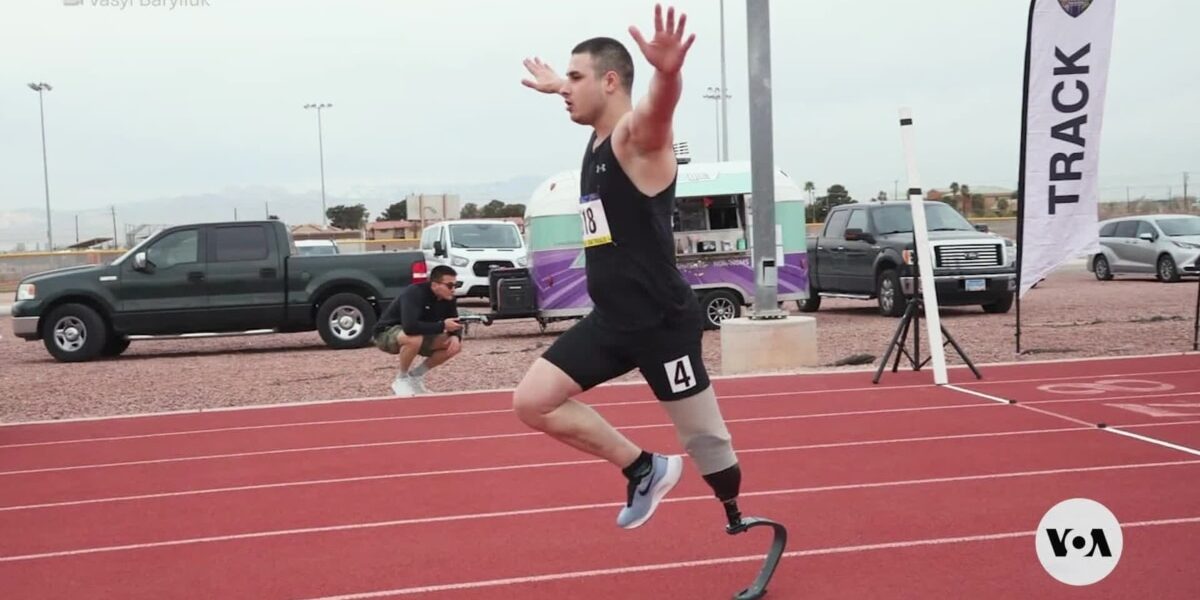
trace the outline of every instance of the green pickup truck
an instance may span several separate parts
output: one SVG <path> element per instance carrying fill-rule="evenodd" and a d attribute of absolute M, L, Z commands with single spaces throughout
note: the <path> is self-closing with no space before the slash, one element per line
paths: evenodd
<path fill-rule="evenodd" d="M 369 346 L 376 318 L 403 287 L 428 280 L 424 255 L 420 250 L 322 256 L 299 256 L 290 233 L 282 222 L 271 220 L 181 225 L 160 231 L 109 264 L 61 269 L 30 275 L 20 282 L 12 310 L 13 334 L 28 341 L 42 340 L 48 352 L 61 362 L 75 362 L 122 354 L 132 340 L 168 337 L 202 337 L 245 333 L 318 331 L 325 344 L 335 349 Z"/>

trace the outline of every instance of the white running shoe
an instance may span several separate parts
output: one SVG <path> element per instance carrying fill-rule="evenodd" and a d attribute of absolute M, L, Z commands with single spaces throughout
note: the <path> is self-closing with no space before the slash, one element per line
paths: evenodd
<path fill-rule="evenodd" d="M 396 396 L 405 397 L 409 397 L 415 395 L 416 391 L 411 378 L 406 375 L 398 375 L 392 383 L 391 388 Z"/>
<path fill-rule="evenodd" d="M 682 456 L 653 454 L 651 472 L 638 481 L 630 481 L 628 485 L 626 506 L 618 513 L 617 523 L 620 528 L 631 529 L 641 526 L 653 515 L 661 500 L 679 481 L 683 466 Z"/>
<path fill-rule="evenodd" d="M 424 385 L 423 376 L 419 376 L 415 377 L 411 376 L 408 379 L 413 389 L 416 394 L 423 394 L 428 393 Z"/>

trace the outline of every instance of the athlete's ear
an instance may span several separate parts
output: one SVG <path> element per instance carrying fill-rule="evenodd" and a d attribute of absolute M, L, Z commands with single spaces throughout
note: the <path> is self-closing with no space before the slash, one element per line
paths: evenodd
<path fill-rule="evenodd" d="M 614 93 L 620 88 L 621 84 L 619 76 L 616 71 L 610 70 L 605 72 L 603 79 L 603 90 L 609 93 Z"/>

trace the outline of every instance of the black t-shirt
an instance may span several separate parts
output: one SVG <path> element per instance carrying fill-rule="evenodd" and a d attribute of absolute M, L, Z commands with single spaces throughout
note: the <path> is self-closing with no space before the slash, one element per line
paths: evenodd
<path fill-rule="evenodd" d="M 381 315 L 374 329 L 374 333 L 379 333 L 395 325 L 401 325 L 406 335 L 423 335 L 444 333 L 444 319 L 458 317 L 456 300 L 442 300 L 433 293 L 430 282 L 409 285 L 402 290 Z"/>
<path fill-rule="evenodd" d="M 671 219 L 674 208 L 676 181 L 652 198 L 639 191 L 620 165 L 612 149 L 611 136 L 593 150 L 595 136 L 593 132 L 582 163 L 580 209 L 584 232 L 587 288 L 600 322 L 615 329 L 628 330 L 647 328 L 678 320 L 694 307 L 695 295 L 676 267 L 675 248 Z"/>

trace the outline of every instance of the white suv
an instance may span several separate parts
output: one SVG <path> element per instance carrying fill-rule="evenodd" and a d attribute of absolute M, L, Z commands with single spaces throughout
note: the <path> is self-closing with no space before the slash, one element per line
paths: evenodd
<path fill-rule="evenodd" d="M 421 248 L 425 255 L 430 270 L 439 265 L 448 265 L 456 271 L 460 285 L 456 291 L 456 296 L 489 298 L 489 272 L 495 268 L 528 267 L 528 250 L 524 239 L 516 224 L 508 221 L 489 219 L 471 219 L 446 221 L 426 227 L 421 235 Z"/>

